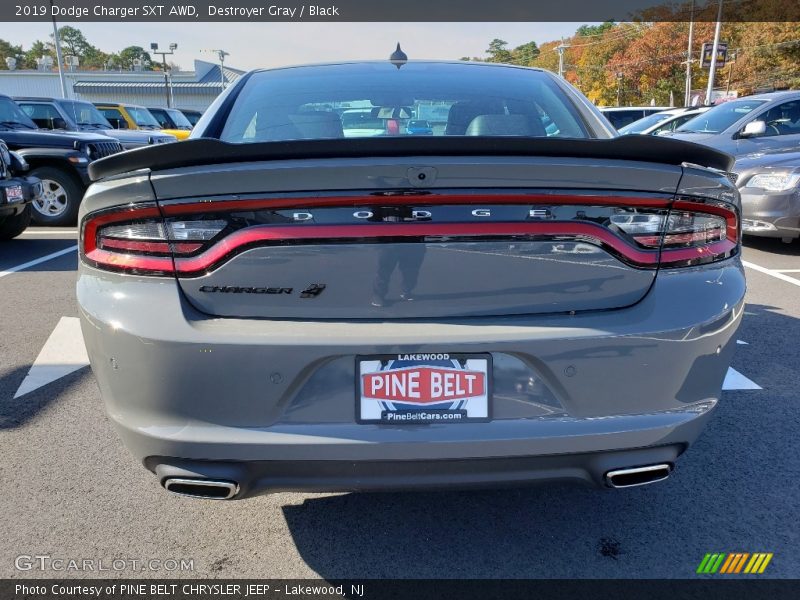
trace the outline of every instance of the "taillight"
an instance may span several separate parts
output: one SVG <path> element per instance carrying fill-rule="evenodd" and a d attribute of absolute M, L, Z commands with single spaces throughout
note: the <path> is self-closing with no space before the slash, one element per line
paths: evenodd
<path fill-rule="evenodd" d="M 164 220 L 155 205 L 140 205 L 135 207 L 89 215 L 83 223 L 81 253 L 86 262 L 99 268 L 136 274 L 169 275 L 175 272 L 174 257 L 191 255 L 199 251 L 228 225 L 223 219 Z"/>
<path fill-rule="evenodd" d="M 728 258 L 738 252 L 740 240 L 739 214 L 734 205 L 714 200 L 652 196 L 596 194 L 569 194 L 551 193 L 383 195 L 347 196 L 325 195 L 306 197 L 243 199 L 215 202 L 171 202 L 159 208 L 154 204 L 143 204 L 93 213 L 84 218 L 81 231 L 81 253 L 83 261 L 98 268 L 137 274 L 197 277 L 209 273 L 242 252 L 257 246 L 372 243 L 473 241 L 484 240 L 526 240 L 558 243 L 558 252 L 579 252 L 564 242 L 579 244 L 581 249 L 601 248 L 633 268 L 648 269 L 694 266 Z"/>
<path fill-rule="evenodd" d="M 660 267 L 693 266 L 727 258 L 735 254 L 738 249 L 740 238 L 739 219 L 736 209 L 731 205 L 722 202 L 682 199 L 674 202 L 667 215 L 626 213 L 615 215 L 610 218 L 612 223 L 624 231 L 640 245 L 647 248 L 661 248 Z"/>

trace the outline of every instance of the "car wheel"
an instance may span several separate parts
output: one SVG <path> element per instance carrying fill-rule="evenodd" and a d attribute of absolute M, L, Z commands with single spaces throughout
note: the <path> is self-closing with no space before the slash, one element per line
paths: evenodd
<path fill-rule="evenodd" d="M 18 236 L 27 228 L 31 221 L 31 207 L 29 204 L 20 214 L 6 218 L 0 222 L 0 241 L 10 240 Z"/>
<path fill-rule="evenodd" d="M 43 194 L 32 203 L 33 210 L 32 219 L 36 224 L 57 226 L 66 225 L 72 225 L 76 222 L 79 206 L 83 195 L 80 187 L 71 174 L 55 167 L 40 167 L 32 171 L 31 175 L 42 180 Z"/>

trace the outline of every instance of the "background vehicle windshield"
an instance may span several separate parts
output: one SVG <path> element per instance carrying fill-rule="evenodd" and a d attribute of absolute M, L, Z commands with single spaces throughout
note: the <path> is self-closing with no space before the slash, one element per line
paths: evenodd
<path fill-rule="evenodd" d="M 640 119 L 619 129 L 619 133 L 624 134 L 637 134 L 643 132 L 644 130 L 673 117 L 673 114 L 656 113 Z"/>
<path fill-rule="evenodd" d="M 161 128 L 158 122 L 148 110 L 144 108 L 131 106 L 125 106 L 128 113 L 138 126 L 144 127 Z"/>
<path fill-rule="evenodd" d="M 176 109 L 165 109 L 175 126 L 181 129 L 191 129 L 192 125 L 190 122 L 182 112 Z"/>
<path fill-rule="evenodd" d="M 100 126 L 104 128 L 111 128 L 111 125 L 105 117 L 97 110 L 95 106 L 88 102 L 64 101 L 60 103 L 62 107 L 79 126 Z"/>
<path fill-rule="evenodd" d="M 16 103 L 9 99 L 0 97 L 0 127 L 8 127 L 16 124 L 33 129 L 37 128 L 36 124 L 22 111 Z"/>
<path fill-rule="evenodd" d="M 246 82 L 236 99 L 220 137 L 224 141 L 242 143 L 304 139 L 324 139 L 413 135 L 407 130 L 410 122 L 428 121 L 434 136 L 505 136 L 585 138 L 591 135 L 572 102 L 550 76 L 542 72 L 511 68 L 453 64 L 409 63 L 398 69 L 388 63 L 367 63 L 289 68 L 254 73 Z"/>
<path fill-rule="evenodd" d="M 749 113 L 763 105 L 767 101 L 761 100 L 737 100 L 724 103 L 705 112 L 688 121 L 676 129 L 677 132 L 685 132 L 718 133 L 725 130 Z"/>

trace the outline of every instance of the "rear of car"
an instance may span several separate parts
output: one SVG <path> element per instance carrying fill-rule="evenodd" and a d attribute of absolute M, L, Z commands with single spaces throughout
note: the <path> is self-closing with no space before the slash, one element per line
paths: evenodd
<path fill-rule="evenodd" d="M 361 490 L 489 485 L 568 479 L 618 488 L 664 479 L 713 413 L 733 349 L 745 288 L 739 253 L 739 196 L 724 172 L 730 157 L 699 146 L 657 138 L 617 137 L 596 109 L 572 87 L 545 71 L 486 65 L 411 62 L 398 69 L 388 63 L 357 63 L 256 71 L 242 78 L 214 103 L 189 140 L 174 149 L 154 148 L 98 163 L 82 212 L 78 293 L 86 345 L 111 419 L 129 449 L 173 492 L 200 497 L 235 498 L 273 490 Z M 437 104 L 448 108 L 448 125 L 431 136 L 347 134 L 347 110 L 396 115 Z"/>

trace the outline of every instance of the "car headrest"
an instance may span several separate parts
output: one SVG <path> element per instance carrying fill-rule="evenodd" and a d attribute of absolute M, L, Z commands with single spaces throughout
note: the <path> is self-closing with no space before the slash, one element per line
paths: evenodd
<path fill-rule="evenodd" d="M 336 113 L 328 111 L 309 111 L 288 115 L 289 119 L 299 132 L 302 139 L 323 139 L 340 138 L 344 137 L 342 125 L 340 118 Z"/>
<path fill-rule="evenodd" d="M 469 124 L 464 135 L 471 136 L 513 136 L 546 137 L 546 132 L 540 121 L 527 115 L 514 114 L 510 115 L 488 114 L 475 117 Z"/>
<path fill-rule="evenodd" d="M 501 114 L 505 112 L 505 108 L 501 101 L 497 100 L 483 100 L 481 101 L 463 101 L 454 103 L 450 108 L 448 114 L 448 119 L 445 131 L 445 135 L 464 135 L 469 124 L 477 116 L 485 114 Z"/>

